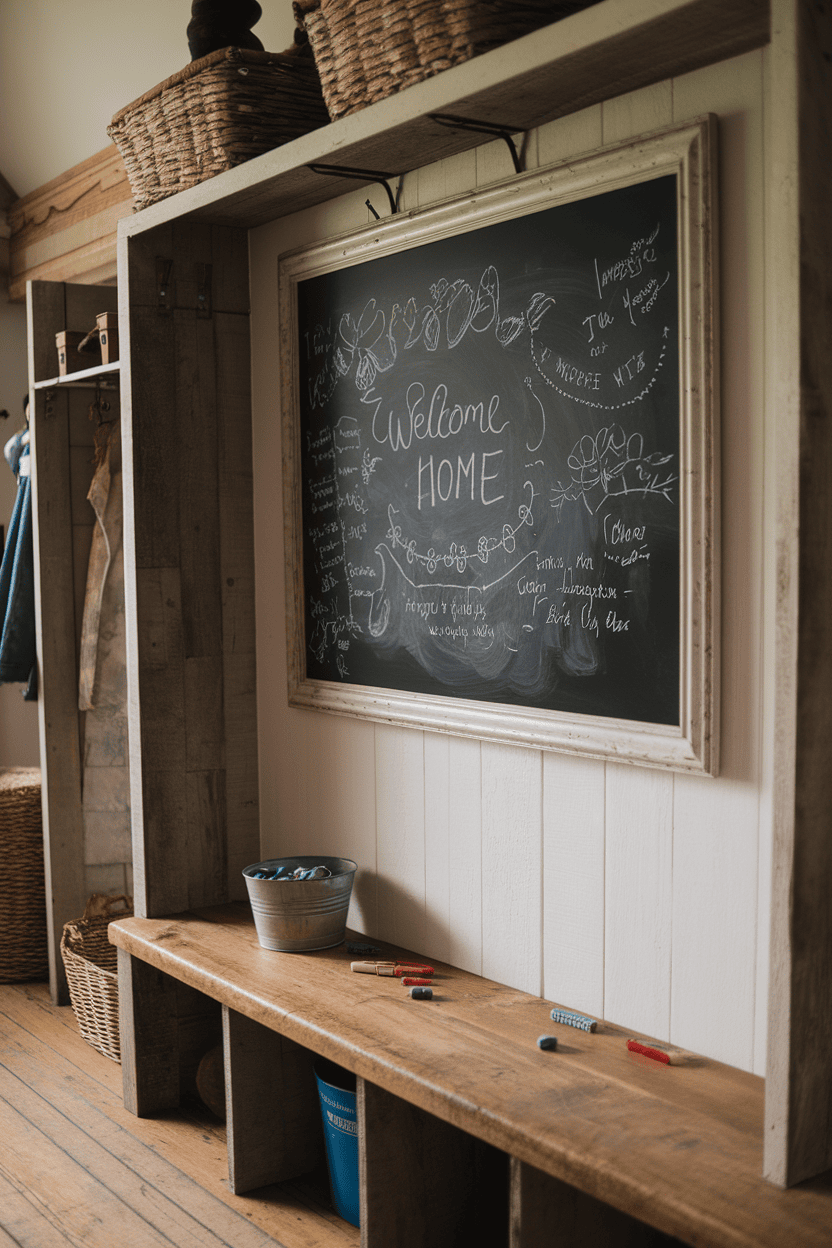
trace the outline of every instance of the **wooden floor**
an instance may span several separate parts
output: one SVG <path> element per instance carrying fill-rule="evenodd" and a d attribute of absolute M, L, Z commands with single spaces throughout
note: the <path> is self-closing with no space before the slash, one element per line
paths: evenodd
<path fill-rule="evenodd" d="M 154 1120 L 138 1120 L 122 1108 L 120 1066 L 99 1054 L 80 1037 L 72 1009 L 52 1007 L 45 984 L 0 985 L 0 1248 L 53 1248 L 68 1244 L 86 1248 L 171 1248 L 265 1248 L 276 1243 L 288 1248 L 358 1248 L 359 1232 L 334 1214 L 329 1206 L 324 1174 L 304 1185 L 266 1187 L 249 1196 L 233 1196 L 228 1189 L 224 1125 L 199 1104 Z"/>

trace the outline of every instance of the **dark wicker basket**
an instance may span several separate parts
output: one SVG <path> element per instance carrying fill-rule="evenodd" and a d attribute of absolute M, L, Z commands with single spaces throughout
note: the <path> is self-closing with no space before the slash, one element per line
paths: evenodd
<path fill-rule="evenodd" d="M 39 769 L 13 768 L 0 771 L 0 981 L 5 983 L 48 979 L 48 950 L 41 801 L 41 774 Z"/>
<path fill-rule="evenodd" d="M 137 209 L 143 208 L 311 131 L 329 121 L 314 60 L 307 50 L 281 54 L 227 47 L 198 59 L 118 112 L 107 129 L 124 161 Z"/>
<path fill-rule="evenodd" d="M 306 31 L 318 67 L 324 98 L 333 120 L 371 104 L 424 79 L 596 3 L 597 0 L 411 0 L 294 0 L 294 12 L 299 25 Z"/>
<path fill-rule="evenodd" d="M 115 919 L 130 916 L 133 912 L 132 898 L 124 895 L 109 897 L 94 894 L 88 901 L 83 918 L 65 925 L 60 946 L 67 978 L 71 1003 L 83 1038 L 99 1052 L 120 1063 L 119 1004 L 118 998 L 117 949 L 108 941 L 108 925 Z"/>

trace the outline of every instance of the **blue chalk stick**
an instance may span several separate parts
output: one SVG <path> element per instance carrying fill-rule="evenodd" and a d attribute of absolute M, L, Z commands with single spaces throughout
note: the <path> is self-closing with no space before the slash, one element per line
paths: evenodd
<path fill-rule="evenodd" d="M 556 1007 L 551 1012 L 551 1017 L 553 1021 L 588 1031 L 594 1031 L 597 1025 L 596 1020 L 572 1011 L 563 1010 Z"/>

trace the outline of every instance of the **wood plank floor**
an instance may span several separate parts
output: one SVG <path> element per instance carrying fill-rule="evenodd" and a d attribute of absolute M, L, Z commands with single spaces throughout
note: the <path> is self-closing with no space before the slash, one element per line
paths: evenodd
<path fill-rule="evenodd" d="M 263 1188 L 251 1195 L 235 1196 L 228 1189 L 224 1125 L 198 1104 L 156 1119 L 139 1120 L 124 1110 L 121 1098 L 121 1067 L 91 1048 L 80 1036 L 72 1009 L 51 1006 L 46 984 L 0 985 L 0 1248 L 56 1248 L 69 1244 L 87 1248 L 251 1248 L 358 1248 L 359 1232 L 332 1213 L 322 1173 L 305 1184 L 286 1184 Z"/>

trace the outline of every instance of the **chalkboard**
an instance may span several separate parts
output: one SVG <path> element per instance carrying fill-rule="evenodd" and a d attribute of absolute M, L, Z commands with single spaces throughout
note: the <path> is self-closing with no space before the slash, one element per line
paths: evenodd
<path fill-rule="evenodd" d="M 305 681 L 332 684 L 678 728 L 680 721 L 682 598 L 680 587 L 684 468 L 681 460 L 679 171 L 537 208 L 376 256 L 365 246 L 360 262 L 299 276 L 293 284 L 294 393 L 300 519 L 299 612 Z"/>

